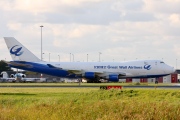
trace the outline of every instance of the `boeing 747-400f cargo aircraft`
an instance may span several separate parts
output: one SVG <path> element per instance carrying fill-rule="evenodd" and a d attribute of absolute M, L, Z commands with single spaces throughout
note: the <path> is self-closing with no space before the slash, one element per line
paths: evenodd
<path fill-rule="evenodd" d="M 12 37 L 4 37 L 6 43 L 10 53 L 13 60 L 14 61 L 7 62 L 10 67 L 36 72 L 47 74 L 60 77 L 71 78 L 83 78 L 88 80 L 89 81 L 93 82 L 97 82 L 101 79 L 106 79 L 109 81 L 117 82 L 122 78 L 156 78 L 168 75 L 174 72 L 174 68 L 164 63 L 163 61 L 159 60 L 138 60 L 134 61 L 118 62 L 48 62 L 42 61 L 38 58 L 25 47 L 14 38 Z"/>

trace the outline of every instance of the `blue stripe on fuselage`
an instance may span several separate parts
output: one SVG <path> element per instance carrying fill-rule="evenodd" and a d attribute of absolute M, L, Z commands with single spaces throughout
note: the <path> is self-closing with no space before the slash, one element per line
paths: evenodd
<path fill-rule="evenodd" d="M 17 66 L 10 65 L 8 66 L 12 67 L 25 70 L 30 71 L 37 72 L 50 75 L 55 76 L 61 77 L 65 77 L 72 78 L 76 76 L 71 74 L 69 77 L 69 73 L 67 71 L 54 68 L 50 68 L 49 66 L 45 64 L 35 63 L 30 62 L 12 61 L 14 62 L 22 64 L 26 64 L 31 66 L 33 67 L 29 67 Z"/>

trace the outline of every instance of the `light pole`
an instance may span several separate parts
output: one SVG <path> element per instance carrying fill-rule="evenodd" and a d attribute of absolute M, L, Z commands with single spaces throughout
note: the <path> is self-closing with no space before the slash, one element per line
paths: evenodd
<path fill-rule="evenodd" d="M 49 63 L 50 61 L 50 52 L 49 54 Z"/>
<path fill-rule="evenodd" d="M 43 60 L 43 54 L 44 54 L 46 53 L 42 53 L 42 59 L 40 60 Z"/>
<path fill-rule="evenodd" d="M 88 61 L 88 53 L 87 55 L 87 63 Z"/>
<path fill-rule="evenodd" d="M 72 54 L 73 58 L 73 63 L 74 61 L 74 54 Z"/>
<path fill-rule="evenodd" d="M 70 54 L 70 63 L 71 61 L 71 52 Z"/>
<path fill-rule="evenodd" d="M 60 55 L 58 55 L 59 57 L 59 63 L 60 61 Z"/>
<path fill-rule="evenodd" d="M 177 58 L 176 60 L 176 70 L 177 68 Z"/>
<path fill-rule="evenodd" d="M 99 52 L 99 63 L 100 61 L 100 55 L 103 53 Z"/>
<path fill-rule="evenodd" d="M 42 27 L 45 27 L 43 25 L 39 26 L 41 27 L 41 62 L 43 58 L 42 57 L 42 53 L 43 55 L 42 50 Z"/>

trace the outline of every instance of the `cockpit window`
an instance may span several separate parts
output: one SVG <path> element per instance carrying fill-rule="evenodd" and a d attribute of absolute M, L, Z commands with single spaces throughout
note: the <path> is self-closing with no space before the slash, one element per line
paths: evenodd
<path fill-rule="evenodd" d="M 163 63 L 165 62 L 161 62 L 159 63 Z"/>

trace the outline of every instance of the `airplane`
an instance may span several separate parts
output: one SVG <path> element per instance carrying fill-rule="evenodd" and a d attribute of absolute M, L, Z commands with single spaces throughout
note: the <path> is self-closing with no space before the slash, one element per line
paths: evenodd
<path fill-rule="evenodd" d="M 13 37 L 4 37 L 4 39 L 11 55 L 13 61 L 5 62 L 11 67 L 21 69 L 29 71 L 37 72 L 50 75 L 55 76 L 66 78 L 72 78 L 87 79 L 89 83 L 90 82 L 99 82 L 101 78 L 102 79 L 105 79 L 112 82 L 118 82 L 122 77 L 122 79 L 127 78 L 157 78 L 168 75 L 175 72 L 174 68 L 164 63 L 163 61 L 159 60 L 136 60 L 132 61 L 114 62 L 50 62 L 42 61 L 31 52 Z"/>
<path fill-rule="evenodd" d="M 7 72 L 3 71 L 2 73 L 1 71 L 1 79 L 8 81 L 10 81 L 14 82 L 21 79 L 21 78 L 25 78 L 27 76 L 25 74 L 21 73 L 12 74 L 9 76 Z"/>
<path fill-rule="evenodd" d="M 14 82 L 18 81 L 21 82 L 35 82 L 36 80 L 40 80 L 40 78 L 26 78 L 26 75 L 22 73 L 11 74 L 10 77 L 7 72 L 3 71 L 2 73 L 1 71 L 0 78 L 2 80 Z"/>

